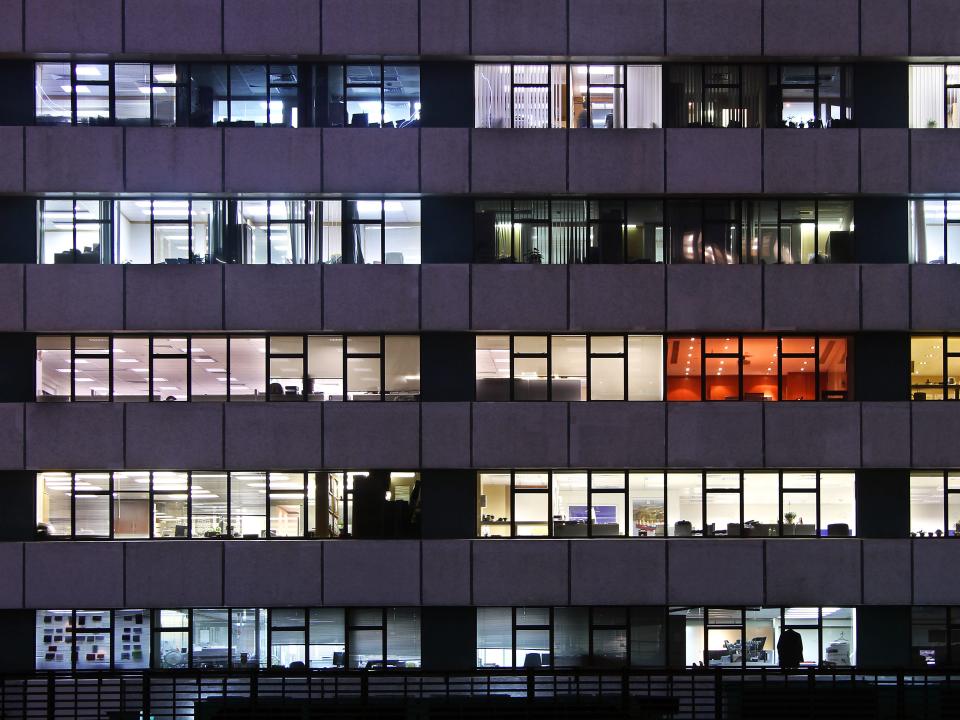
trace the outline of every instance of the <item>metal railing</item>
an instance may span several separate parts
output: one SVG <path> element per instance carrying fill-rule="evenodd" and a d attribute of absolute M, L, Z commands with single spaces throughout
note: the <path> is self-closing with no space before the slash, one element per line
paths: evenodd
<path fill-rule="evenodd" d="M 890 720 L 960 718 L 960 674 L 926 671 L 784 670 L 772 669 L 719 670 L 710 668 L 677 670 L 538 670 L 530 672 L 494 669 L 459 672 L 437 672 L 414 670 L 364 671 L 324 670 L 291 672 L 163 671 L 44 673 L 0 676 L 0 716 L 5 720 L 199 720 L 313 718 L 435 720 L 499 717 L 518 718 L 610 718 L 692 720 L 720 718 L 794 718 L 808 720 L 833 717 Z"/>

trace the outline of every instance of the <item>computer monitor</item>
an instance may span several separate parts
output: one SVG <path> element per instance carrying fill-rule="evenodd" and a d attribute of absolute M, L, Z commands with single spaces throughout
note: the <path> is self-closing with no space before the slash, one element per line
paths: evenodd
<path fill-rule="evenodd" d="M 587 522 L 588 518 L 588 507 L 585 505 L 571 505 L 569 508 L 569 520 L 574 521 Z"/>

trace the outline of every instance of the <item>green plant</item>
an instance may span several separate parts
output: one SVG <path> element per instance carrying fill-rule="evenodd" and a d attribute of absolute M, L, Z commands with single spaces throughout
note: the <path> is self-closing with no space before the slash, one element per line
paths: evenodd
<path fill-rule="evenodd" d="M 785 519 L 788 524 L 793 524 L 797 516 L 795 512 L 790 511 L 784 514 Z"/>
<path fill-rule="evenodd" d="M 937 124 L 935 120 L 931 119 L 929 119 L 926 124 L 927 129 L 928 128 L 936 128 Z"/>

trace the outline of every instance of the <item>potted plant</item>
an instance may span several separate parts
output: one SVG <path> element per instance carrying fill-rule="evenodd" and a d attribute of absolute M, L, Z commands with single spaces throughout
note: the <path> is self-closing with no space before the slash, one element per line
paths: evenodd
<path fill-rule="evenodd" d="M 786 522 L 783 528 L 783 534 L 791 536 L 795 535 L 796 529 L 794 522 L 797 516 L 795 512 L 791 511 L 785 512 L 784 518 Z"/>

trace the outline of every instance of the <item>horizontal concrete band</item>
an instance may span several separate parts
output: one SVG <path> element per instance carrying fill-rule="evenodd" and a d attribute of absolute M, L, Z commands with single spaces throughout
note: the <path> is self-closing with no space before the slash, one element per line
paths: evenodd
<path fill-rule="evenodd" d="M 212 469 L 327 470 L 444 468 L 511 469 L 520 468 L 733 469 L 960 468 L 960 402 L 915 402 L 865 403 L 837 402 L 776 402 L 660 403 L 656 402 L 374 403 L 56 403 L 0 404 L 0 470 Z"/>
<path fill-rule="evenodd" d="M 759 540 L 645 539 L 626 540 L 258 541 L 44 542 L 0 544 L 0 608 L 238 607 L 431 605 L 478 606 L 596 605 L 813 606 L 902 605 L 955 605 L 960 597 L 960 579 L 942 570 L 960 563 L 960 544 L 946 540 Z"/>
<path fill-rule="evenodd" d="M 254 53 L 355 55 L 567 55 L 735 55 L 800 56 L 957 55 L 959 23 L 952 0 L 810 0 L 801 4 L 790 0 L 582 0 L 269 0 L 38 0 L 4 2 L 0 8 L 0 52 L 168 53 L 181 54 Z"/>
<path fill-rule="evenodd" d="M 661 194 L 833 193 L 842 194 L 947 193 L 956 190 L 954 170 L 960 162 L 960 133 L 935 129 L 836 129 L 804 132 L 793 129 L 668 129 L 576 131 L 572 130 L 427 128 L 417 129 L 160 128 L 0 126 L 0 193 L 84 192 L 289 193 Z"/>
<path fill-rule="evenodd" d="M 730 332 L 761 333 L 889 331 L 945 332 L 960 329 L 960 265 L 784 265 L 780 266 L 630 265 L 459 265 L 161 266 L 19 265 L 0 265 L 0 332 L 220 332 L 537 332 Z"/>

